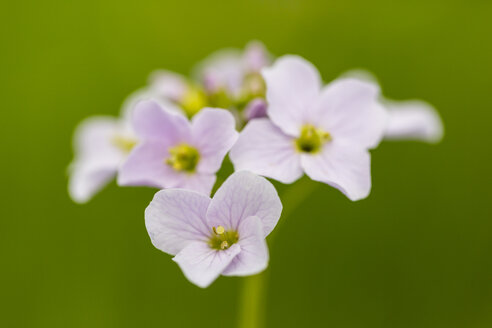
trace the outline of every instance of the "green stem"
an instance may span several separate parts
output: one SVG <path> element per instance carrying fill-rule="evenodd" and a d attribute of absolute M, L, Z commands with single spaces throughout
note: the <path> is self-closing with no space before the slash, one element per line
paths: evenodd
<path fill-rule="evenodd" d="M 240 305 L 239 328 L 263 328 L 265 324 L 266 292 L 265 294 L 269 271 L 267 270 L 259 274 L 244 278 L 244 284 L 241 293 Z M 313 191 L 317 188 L 317 183 L 305 177 L 282 193 L 282 198 L 283 207 L 282 216 L 273 232 L 269 235 L 269 244 L 271 245 L 278 232 L 279 227 L 286 221 Z"/>

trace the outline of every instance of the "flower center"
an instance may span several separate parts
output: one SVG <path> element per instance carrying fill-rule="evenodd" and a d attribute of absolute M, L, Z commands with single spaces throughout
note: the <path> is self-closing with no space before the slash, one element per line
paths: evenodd
<path fill-rule="evenodd" d="M 166 165 L 167 164 L 177 171 L 194 172 L 195 169 L 200 159 L 200 155 L 197 149 L 193 147 L 186 144 L 181 144 L 176 146 L 169 149 L 170 157 L 165 160 Z"/>
<path fill-rule="evenodd" d="M 232 230 L 226 231 L 223 226 L 212 227 L 213 233 L 209 240 L 209 246 L 214 249 L 221 250 L 225 250 L 232 246 L 233 244 L 237 243 L 239 239 L 239 235 L 237 231 Z"/>
<path fill-rule="evenodd" d="M 318 152 L 324 143 L 332 139 L 330 134 L 309 124 L 307 124 L 302 127 L 300 137 L 295 141 L 297 149 L 302 152 L 310 153 L 314 153 Z"/>
<path fill-rule="evenodd" d="M 188 116 L 191 117 L 207 105 L 207 100 L 206 95 L 202 89 L 198 87 L 190 85 L 187 90 L 180 102 L 181 106 Z"/>
<path fill-rule="evenodd" d="M 256 98 L 260 98 L 264 99 L 266 91 L 266 84 L 263 78 L 260 73 L 250 73 L 245 76 L 242 85 L 239 97 L 237 101 L 239 107 L 243 107 L 247 105 L 250 101 Z"/>
<path fill-rule="evenodd" d="M 114 146 L 115 146 L 122 151 L 126 153 L 129 153 L 134 147 L 137 143 L 137 140 L 133 139 L 134 138 L 127 137 L 120 135 L 115 135 L 111 140 Z"/>

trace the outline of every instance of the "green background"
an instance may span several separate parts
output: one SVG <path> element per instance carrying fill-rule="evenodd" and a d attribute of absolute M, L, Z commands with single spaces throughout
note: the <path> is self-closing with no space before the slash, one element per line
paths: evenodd
<path fill-rule="evenodd" d="M 327 82 L 349 68 L 363 67 L 373 71 L 380 79 L 385 95 L 396 99 L 423 98 L 436 105 L 446 125 L 446 139 L 437 146 L 414 142 L 386 142 L 373 152 L 373 190 L 369 199 L 353 204 L 335 190 L 322 184 L 280 227 L 271 251 L 266 302 L 267 327 L 433 327 L 492 327 L 492 206 L 491 202 L 492 38 L 492 2 L 475 0 L 357 1 L 268 0 L 230 1 L 93 1 L 4 1 L 0 6 L 1 161 L 0 252 L 0 327 L 232 327 L 237 321 L 242 278 L 220 278 L 205 291 L 189 283 L 169 256 L 152 247 L 144 226 L 143 213 L 155 190 L 108 187 L 85 206 L 73 204 L 66 193 L 66 168 L 72 157 L 71 134 L 79 120 L 94 114 L 117 114 L 125 96 L 145 83 L 147 74 L 158 67 L 188 73 L 195 62 L 215 50 L 228 46 L 243 47 L 250 39 L 262 40 L 273 54 L 296 53 L 314 62 Z"/>

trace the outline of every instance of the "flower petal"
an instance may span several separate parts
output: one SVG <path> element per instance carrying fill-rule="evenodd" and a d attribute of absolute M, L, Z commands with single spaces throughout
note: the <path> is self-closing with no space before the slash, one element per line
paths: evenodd
<path fill-rule="evenodd" d="M 243 276 L 256 274 L 267 268 L 269 258 L 268 249 L 263 233 L 263 229 L 261 221 L 257 216 L 251 216 L 242 221 L 238 228 L 239 238 L 239 244 L 241 248 L 241 252 L 235 257 L 228 267 L 224 270 L 223 275 L 232 276 Z"/>
<path fill-rule="evenodd" d="M 192 144 L 197 147 L 200 153 L 200 160 L 197 169 L 198 172 L 202 172 L 212 174 L 219 170 L 225 156 L 237 140 L 238 134 L 235 128 L 235 119 L 228 111 L 221 109 L 204 108 L 197 114 L 193 117 L 192 124 Z"/>
<path fill-rule="evenodd" d="M 118 119 L 111 117 L 92 117 L 81 122 L 76 130 L 74 137 L 74 143 L 75 159 L 69 167 L 70 178 L 69 183 L 69 193 L 71 197 L 75 202 L 82 203 L 89 201 L 91 197 L 101 189 L 114 178 L 117 168 L 126 156 L 126 154 L 114 144 L 113 139 L 119 135 L 121 131 L 121 123 Z"/>
<path fill-rule="evenodd" d="M 118 173 L 118 184 L 121 186 L 147 186 L 159 188 L 168 188 L 175 187 L 181 180 L 177 172 L 164 162 L 169 156 L 168 148 L 169 144 L 164 141 L 157 141 L 153 140 L 143 142 L 134 148 L 126 160 L 121 166 Z"/>
<path fill-rule="evenodd" d="M 151 73 L 149 77 L 149 87 L 152 92 L 159 96 L 172 101 L 176 102 L 180 102 L 184 96 L 188 88 L 188 85 L 185 77 L 179 74 L 170 71 L 164 70 L 158 70 Z"/>
<path fill-rule="evenodd" d="M 201 194 L 192 191 L 176 189 L 158 191 L 145 211 L 145 224 L 153 245 L 162 251 L 172 255 L 175 255 L 190 244 L 196 241 L 206 242 L 211 231 L 205 220 L 206 212 L 210 202 L 210 198 Z"/>
<path fill-rule="evenodd" d="M 168 111 L 160 106 L 157 102 L 150 100 L 145 100 L 138 103 L 135 108 L 133 113 L 132 122 L 135 131 L 138 136 L 144 140 L 165 140 L 171 143 L 175 143 L 188 141 L 191 133 L 189 122 L 183 115 Z"/>
<path fill-rule="evenodd" d="M 350 199 L 354 201 L 365 198 L 369 195 L 371 187 L 370 156 L 368 151 L 353 145 L 346 143 L 333 141 L 326 144 L 320 153 L 313 155 L 302 155 L 301 162 L 306 173 L 311 179 L 328 184 L 338 189 Z"/>
<path fill-rule="evenodd" d="M 107 185 L 114 177 L 116 175 L 117 165 L 106 165 L 106 163 L 88 162 L 75 162 L 70 167 L 69 192 L 72 201 L 79 203 L 86 203 L 101 189 Z"/>
<path fill-rule="evenodd" d="M 316 68 L 309 62 L 301 57 L 289 55 L 282 57 L 276 61 L 272 67 L 263 69 L 262 74 L 265 80 L 267 88 L 266 96 L 268 104 L 268 114 L 272 121 L 286 133 L 292 136 L 298 136 L 301 126 L 305 123 L 308 116 L 308 110 L 315 102 L 319 94 L 321 86 L 321 78 Z"/>
<path fill-rule="evenodd" d="M 265 47 L 261 42 L 257 41 L 253 41 L 247 44 L 244 54 L 245 67 L 247 71 L 252 72 L 259 72 L 263 67 L 267 66 L 270 62 L 270 55 Z"/>
<path fill-rule="evenodd" d="M 409 101 L 385 101 L 384 103 L 388 109 L 389 113 L 389 120 L 384 139 L 399 140 L 405 139 L 425 141 L 431 143 L 436 143 L 442 140 L 444 129 L 442 121 L 437 111 L 429 104 L 425 102 L 417 100 Z"/>
<path fill-rule="evenodd" d="M 245 118 L 247 121 L 258 118 L 262 118 L 267 117 L 267 104 L 264 99 L 260 98 L 255 98 L 248 103 L 244 110 L 243 114 Z"/>
<path fill-rule="evenodd" d="M 173 188 L 181 188 L 191 190 L 208 196 L 211 192 L 216 180 L 216 175 L 212 174 L 204 174 L 196 173 L 192 174 L 184 173 L 179 173 L 178 179 Z"/>
<path fill-rule="evenodd" d="M 173 259 L 179 265 L 187 279 L 196 285 L 202 288 L 208 287 L 222 272 L 231 262 L 233 259 L 241 250 L 238 244 L 232 245 L 228 250 L 216 250 L 211 248 L 204 242 L 193 242 L 186 247 L 176 255 Z"/>
<path fill-rule="evenodd" d="M 326 131 L 330 133 L 333 138 L 339 139 L 356 144 L 364 148 L 373 148 L 377 146 L 382 139 L 387 122 L 387 114 L 384 108 L 379 104 L 378 99 L 380 93 L 379 88 L 376 84 L 352 78 L 343 78 L 334 81 L 324 88 L 318 100 L 311 111 L 311 123 L 322 128 Z"/>
<path fill-rule="evenodd" d="M 300 178 L 303 173 L 300 163 L 299 155 L 295 149 L 293 138 L 286 135 L 277 127 L 271 123 L 267 118 L 251 120 L 242 131 L 236 143 L 231 150 L 230 157 L 234 165 L 236 171 L 243 170 L 247 170 L 257 174 L 272 178 L 285 183 L 291 183 Z"/>
<path fill-rule="evenodd" d="M 265 179 L 247 171 L 240 171 L 232 174 L 222 185 L 215 194 L 210 204 L 207 214 L 207 221 L 211 227 L 215 227 L 221 225 L 227 230 L 237 230 L 244 219 L 251 216 L 257 216 L 262 222 L 265 237 L 273 230 L 279 220 L 282 209 L 282 205 L 278 195 L 275 189 L 271 183 Z"/>

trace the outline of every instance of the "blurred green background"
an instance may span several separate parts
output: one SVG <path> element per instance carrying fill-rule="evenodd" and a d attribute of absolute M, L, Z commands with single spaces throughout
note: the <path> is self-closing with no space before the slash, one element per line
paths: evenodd
<path fill-rule="evenodd" d="M 472 0 L 361 1 L 265 0 L 236 1 L 53 1 L 4 1 L 0 6 L 2 126 L 0 130 L 1 150 L 0 172 L 1 182 L 0 230 L 1 270 L 0 327 L 232 327 L 238 316 L 242 278 L 221 278 L 205 291 L 189 283 L 169 256 L 152 247 L 144 226 L 143 213 L 155 190 L 140 188 L 118 188 L 113 184 L 85 206 L 73 204 L 66 193 L 66 168 L 72 157 L 71 138 L 74 127 L 82 119 L 93 114 L 117 114 L 124 97 L 145 83 L 148 72 L 161 67 L 188 74 L 193 64 L 215 50 L 228 46 L 243 47 L 250 39 L 262 40 L 273 54 L 297 53 L 316 64 L 327 82 L 349 68 L 363 67 L 373 71 L 379 77 L 385 95 L 397 99 L 422 98 L 434 104 L 444 119 L 447 134 L 442 144 L 435 146 L 414 142 L 384 142 L 373 154 L 373 190 L 369 199 L 353 204 L 333 188 L 321 185 L 279 229 L 271 251 L 266 303 L 267 327 L 433 327 L 492 327 L 492 205 L 491 200 L 492 121 L 492 2 Z"/>

